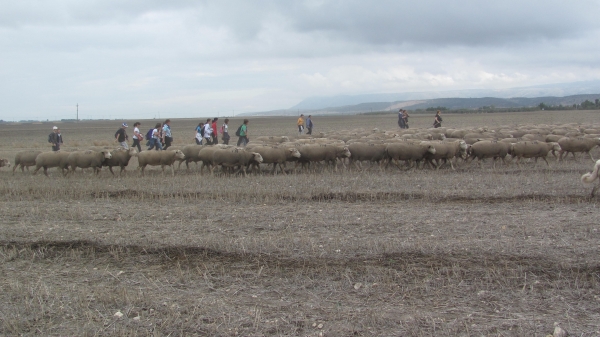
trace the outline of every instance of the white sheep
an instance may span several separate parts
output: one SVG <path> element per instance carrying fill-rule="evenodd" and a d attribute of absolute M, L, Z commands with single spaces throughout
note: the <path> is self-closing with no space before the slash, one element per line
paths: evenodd
<path fill-rule="evenodd" d="M 584 184 L 589 184 L 593 183 L 597 178 L 598 180 L 599 174 L 598 174 L 600 167 L 600 160 L 597 160 L 594 166 L 593 171 L 582 175 L 581 180 Z M 592 198 L 599 187 L 600 189 L 600 181 L 599 179 L 599 184 L 595 186 L 592 190 L 591 194 Z"/>

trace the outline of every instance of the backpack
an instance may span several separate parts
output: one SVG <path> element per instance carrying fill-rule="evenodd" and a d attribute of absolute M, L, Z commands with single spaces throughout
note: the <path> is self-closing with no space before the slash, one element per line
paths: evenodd
<path fill-rule="evenodd" d="M 54 132 L 50 133 L 48 137 L 48 141 L 49 143 L 53 143 L 53 136 Z"/>
<path fill-rule="evenodd" d="M 151 139 L 153 135 L 153 130 L 154 130 L 153 128 L 149 130 L 146 135 L 146 139 L 150 140 Z"/>
<path fill-rule="evenodd" d="M 241 129 L 243 124 L 239 126 L 235 133 L 236 136 L 240 137 L 241 135 L 240 136 L 241 132 Z"/>

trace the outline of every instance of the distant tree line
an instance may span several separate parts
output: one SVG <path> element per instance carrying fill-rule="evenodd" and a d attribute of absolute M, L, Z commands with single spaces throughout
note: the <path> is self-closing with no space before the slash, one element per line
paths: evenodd
<path fill-rule="evenodd" d="M 567 105 L 561 105 L 563 104 L 555 105 L 548 105 L 542 102 L 537 106 L 541 110 L 574 110 L 572 109 L 581 110 L 594 110 L 600 108 L 600 99 L 597 99 L 593 102 L 586 99 L 585 101 L 579 104 Z"/>
<path fill-rule="evenodd" d="M 439 107 L 429 107 L 424 110 L 427 111 L 435 111 L 439 110 L 441 111 L 445 111 L 450 110 L 446 107 L 442 106 L 437 106 Z"/>

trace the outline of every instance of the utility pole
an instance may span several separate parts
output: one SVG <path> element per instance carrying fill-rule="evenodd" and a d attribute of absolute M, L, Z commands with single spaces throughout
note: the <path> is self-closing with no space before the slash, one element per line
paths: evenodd
<path fill-rule="evenodd" d="M 77 123 L 79 121 L 78 114 L 78 102 L 76 106 L 77 110 L 77 114 L 76 117 L 77 115 L 76 119 Z"/>

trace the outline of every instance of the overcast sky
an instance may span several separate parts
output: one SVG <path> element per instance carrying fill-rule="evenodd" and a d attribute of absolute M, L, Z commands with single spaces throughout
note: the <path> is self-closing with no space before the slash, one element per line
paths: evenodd
<path fill-rule="evenodd" d="M 75 104 L 79 104 L 80 118 L 153 118 L 210 116 L 288 108 L 311 96 L 475 89 L 492 89 L 600 79 L 600 0 L 557 1 L 553 0 L 453 1 L 443 0 L 399 1 L 308 0 L 304 1 L 221 0 L 217 1 L 110 0 L 94 1 L 69 0 L 3 1 L 0 20 L 0 120 L 75 118 Z"/>

